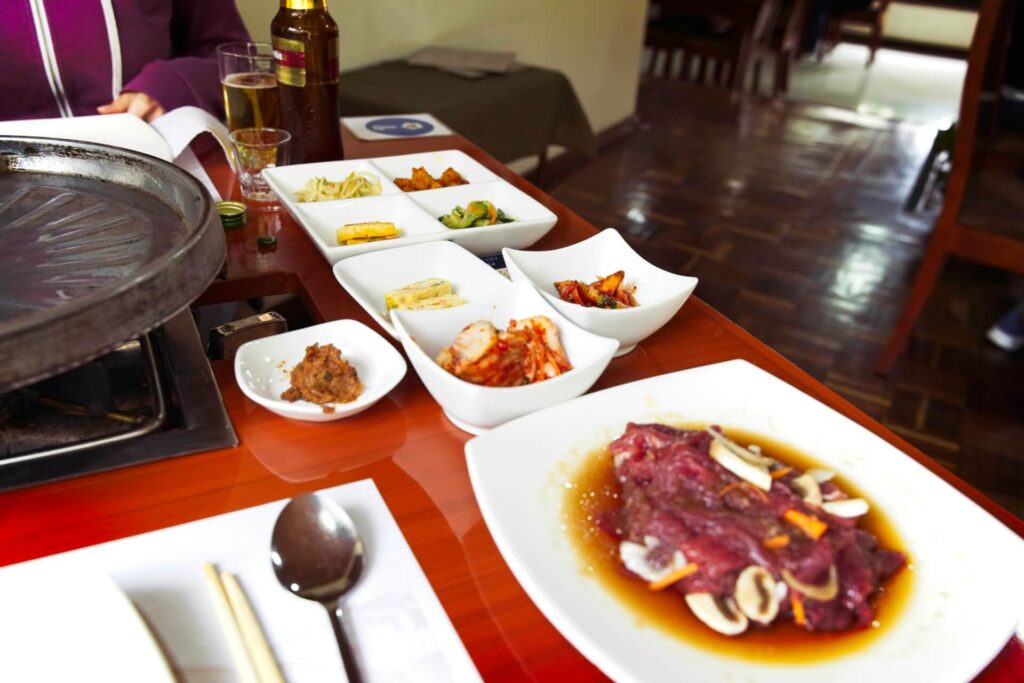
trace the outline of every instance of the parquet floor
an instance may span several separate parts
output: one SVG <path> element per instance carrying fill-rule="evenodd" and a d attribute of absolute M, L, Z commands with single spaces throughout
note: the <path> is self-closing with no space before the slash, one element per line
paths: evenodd
<path fill-rule="evenodd" d="M 719 90 L 670 81 L 654 81 L 641 85 L 638 129 L 605 151 L 595 161 L 554 186 L 554 195 L 599 227 L 614 226 L 647 258 L 663 268 L 699 277 L 698 295 L 821 381 L 1019 515 L 1024 517 L 1024 351 L 1009 355 L 984 340 L 985 329 L 1024 291 L 1024 281 L 999 271 L 960 261 L 950 262 L 916 329 L 910 347 L 888 379 L 873 375 L 871 367 L 900 311 L 922 255 L 934 215 L 907 215 L 900 208 L 935 132 L 924 127 L 894 124 L 829 107 L 734 97 Z"/>

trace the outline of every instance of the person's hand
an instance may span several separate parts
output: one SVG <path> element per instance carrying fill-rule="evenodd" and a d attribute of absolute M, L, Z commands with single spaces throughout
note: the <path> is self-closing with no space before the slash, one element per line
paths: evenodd
<path fill-rule="evenodd" d="M 127 113 L 135 114 L 147 122 L 151 122 L 165 113 L 164 109 L 156 100 L 142 92 L 125 92 L 108 104 L 100 106 L 96 109 L 100 114 Z"/>

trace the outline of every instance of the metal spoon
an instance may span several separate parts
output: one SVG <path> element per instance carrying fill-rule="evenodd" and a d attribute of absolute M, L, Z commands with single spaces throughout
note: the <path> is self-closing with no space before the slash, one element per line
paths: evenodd
<path fill-rule="evenodd" d="M 317 601 L 327 608 L 349 683 L 360 683 L 361 677 L 355 655 L 346 637 L 342 623 L 341 597 L 352 588 L 362 572 L 364 548 L 361 539 L 351 519 L 343 509 L 329 500 L 313 494 L 303 494 L 289 501 L 279 515 L 272 534 L 271 559 L 276 576 L 281 585 L 301 598 Z"/>

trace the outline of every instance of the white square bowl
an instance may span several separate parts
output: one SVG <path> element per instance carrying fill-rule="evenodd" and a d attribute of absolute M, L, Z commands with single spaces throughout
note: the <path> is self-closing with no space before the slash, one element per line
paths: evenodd
<path fill-rule="evenodd" d="M 428 390 L 454 425 L 467 432 L 477 434 L 512 419 L 581 395 L 589 389 L 602 373 L 618 347 L 617 341 L 595 335 L 572 324 L 547 304 L 527 282 L 511 285 L 492 295 L 460 307 L 430 312 L 394 310 L 392 316 L 398 335 L 413 366 Z M 438 353 L 451 343 L 465 326 L 478 320 L 489 320 L 500 329 L 506 329 L 510 319 L 521 319 L 536 315 L 547 315 L 558 328 L 560 340 L 573 369 L 561 375 L 533 384 L 515 387 L 486 387 L 462 380 L 443 369 L 435 361 Z"/>
<path fill-rule="evenodd" d="M 599 335 L 616 339 L 621 343 L 617 356 L 627 354 L 641 341 L 659 329 L 673 317 L 692 293 L 698 282 L 697 278 L 678 275 L 653 266 L 634 251 L 616 230 L 609 228 L 588 239 L 561 249 L 531 252 L 505 248 L 502 253 L 512 281 L 526 280 L 532 284 L 557 311 L 576 324 Z M 553 284 L 558 280 L 579 280 L 587 283 L 624 269 L 626 285 L 636 285 L 634 296 L 639 306 L 625 309 L 605 309 L 583 306 L 561 300 Z"/>
<path fill-rule="evenodd" d="M 392 390 L 405 375 L 407 366 L 400 353 L 386 340 L 364 324 L 353 320 L 338 320 L 248 342 L 241 346 L 236 353 L 234 365 L 236 380 L 245 395 L 256 403 L 284 417 L 315 422 L 333 421 L 356 414 L 370 407 Z M 279 396 L 290 387 L 290 371 L 304 357 L 306 348 L 314 343 L 333 344 L 340 350 L 343 358 L 353 366 L 364 389 L 354 402 L 333 404 L 335 412 L 325 413 L 319 405 L 301 400 L 293 402 L 282 400 Z"/>
<path fill-rule="evenodd" d="M 263 170 L 263 176 L 285 206 L 309 204 L 295 200 L 295 193 L 303 188 L 309 180 L 315 177 L 324 177 L 333 182 L 344 180 L 351 172 L 370 172 L 381 180 L 381 195 L 396 194 L 402 191 L 393 184 L 381 170 L 368 160 L 351 160 L 349 161 L 335 161 L 274 167 Z"/>
<path fill-rule="evenodd" d="M 297 219 L 302 223 L 320 251 L 332 265 L 345 258 L 390 247 L 392 242 L 396 246 L 442 238 L 447 228 L 427 215 L 408 198 L 398 193 L 368 198 L 362 198 L 320 203 L 305 203 L 296 205 Z M 337 229 L 347 224 L 375 221 L 393 222 L 401 232 L 399 237 L 388 240 L 374 241 L 352 245 L 338 245 L 337 240 Z"/>
<path fill-rule="evenodd" d="M 374 158 L 374 164 L 383 171 L 385 178 L 392 182 L 397 178 L 410 178 L 414 168 L 422 167 L 435 178 L 439 178 L 446 169 L 450 167 L 457 171 L 469 184 L 488 182 L 498 179 L 495 174 L 460 150 L 444 150 L 440 151 Z M 432 190 L 424 190 L 420 192 L 429 192 Z"/>
<path fill-rule="evenodd" d="M 486 255 L 498 253 L 503 247 L 521 249 L 530 246 L 546 234 L 558 222 L 555 214 L 531 197 L 503 180 L 497 180 L 493 182 L 465 185 L 413 193 L 408 195 L 448 233 L 447 237 L 475 254 Z M 471 201 L 488 200 L 507 215 L 514 218 L 514 222 L 473 228 L 455 229 L 445 228 L 438 218 L 449 213 L 457 206 L 466 207 Z"/>
<path fill-rule="evenodd" d="M 433 241 L 365 254 L 338 262 L 333 269 L 335 277 L 345 290 L 394 338 L 399 338 L 385 305 L 385 293 L 428 278 L 444 278 L 452 283 L 454 293 L 467 302 L 478 300 L 510 285 L 508 280 L 481 260 L 457 244 L 447 241 Z"/>

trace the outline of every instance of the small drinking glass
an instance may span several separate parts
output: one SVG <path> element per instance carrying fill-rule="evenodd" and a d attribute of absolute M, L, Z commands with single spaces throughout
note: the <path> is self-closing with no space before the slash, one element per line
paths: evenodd
<path fill-rule="evenodd" d="M 221 44 L 217 48 L 218 67 L 223 92 L 227 124 L 230 131 L 244 128 L 276 127 L 280 125 L 279 101 L 272 46 L 267 43 L 250 43 L 242 42 Z"/>
<path fill-rule="evenodd" d="M 230 136 L 236 155 L 239 178 L 243 195 L 246 200 L 259 203 L 276 204 L 277 198 L 263 177 L 262 172 L 265 168 L 288 164 L 290 157 L 290 147 L 291 135 L 286 131 L 274 128 L 244 128 L 232 132 Z"/>

